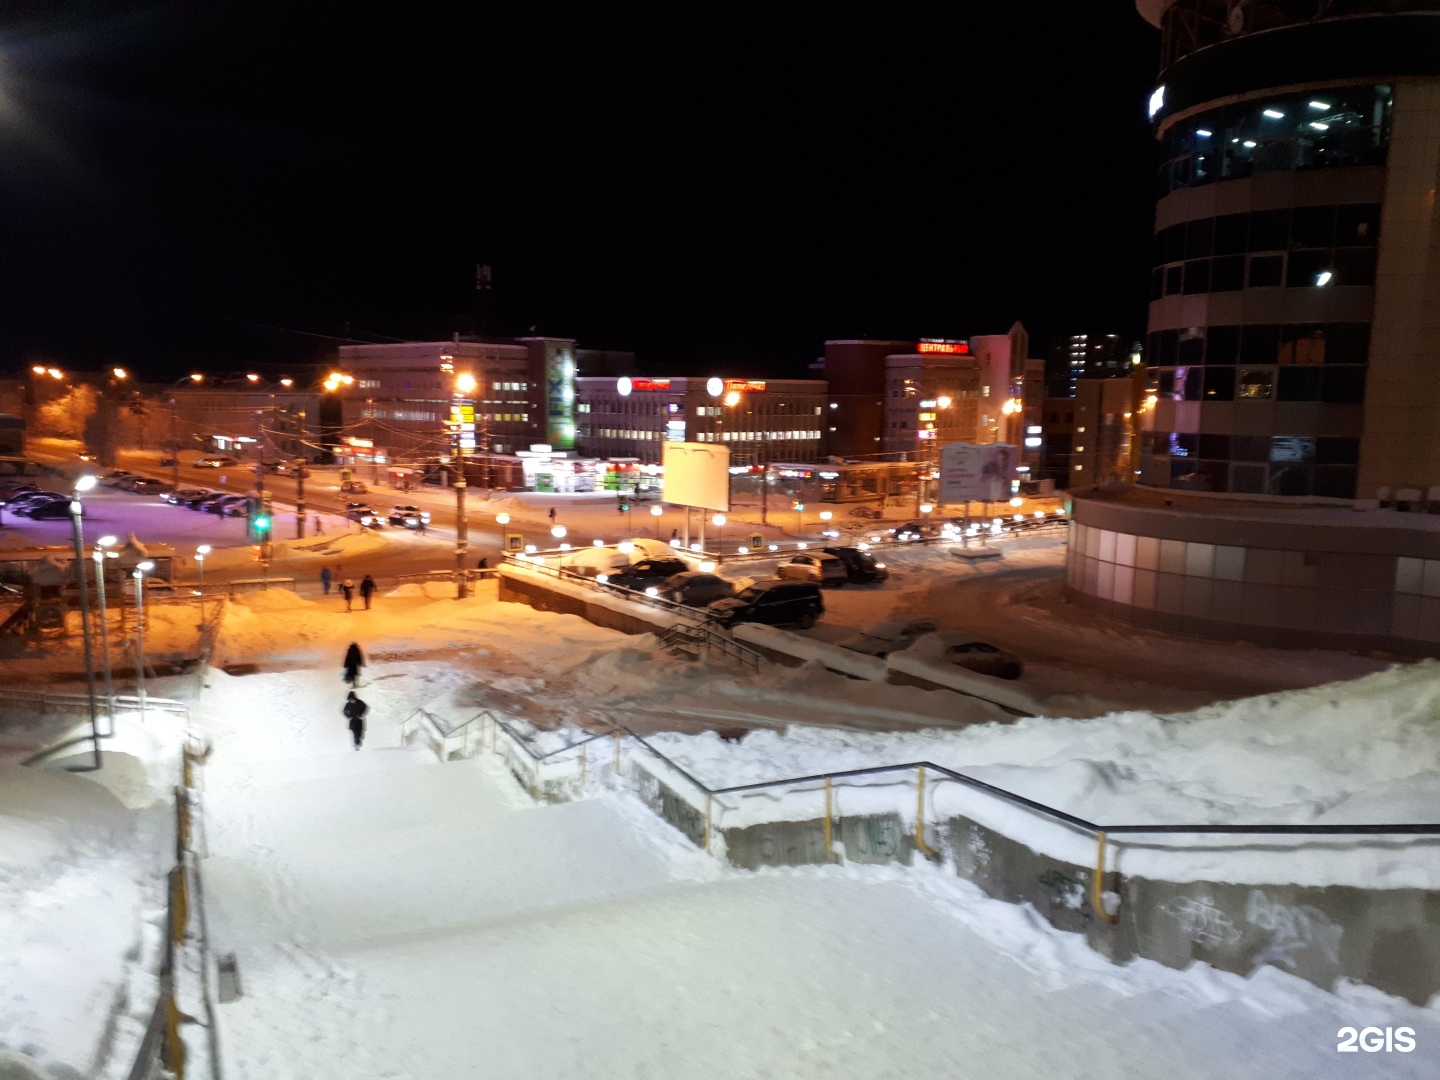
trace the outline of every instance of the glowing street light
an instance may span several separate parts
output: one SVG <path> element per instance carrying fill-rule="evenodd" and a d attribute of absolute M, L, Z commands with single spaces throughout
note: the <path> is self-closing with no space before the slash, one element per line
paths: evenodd
<path fill-rule="evenodd" d="M 1023 505 L 1023 498 L 1019 496 L 1014 496 L 1009 501 L 1010 506 L 1018 508 Z"/>
<path fill-rule="evenodd" d="M 201 373 L 192 373 L 189 377 L 191 381 L 198 384 L 204 380 L 205 376 Z"/>
<path fill-rule="evenodd" d="M 39 375 L 45 375 L 47 369 L 42 365 L 32 366 L 32 373 Z"/>
<path fill-rule="evenodd" d="M 259 375 L 254 373 L 250 373 L 246 375 L 247 380 L 252 383 L 258 383 L 260 379 Z"/>
<path fill-rule="evenodd" d="M 652 516 L 659 517 L 663 514 L 663 509 L 659 505 L 651 506 L 650 512 Z"/>
<path fill-rule="evenodd" d="M 288 388 L 292 387 L 294 380 L 287 377 L 280 380 L 279 379 L 280 385 L 284 386 Z"/>
<path fill-rule="evenodd" d="M 122 367 L 112 368 L 112 373 L 115 378 L 119 380 L 124 380 L 128 378 L 128 373 L 126 369 Z"/>
<path fill-rule="evenodd" d="M 739 403 L 740 399 L 740 393 L 735 390 L 730 390 L 723 399 L 726 406 L 733 407 Z"/>
<path fill-rule="evenodd" d="M 472 374 L 468 373 L 462 373 L 456 377 L 455 384 L 455 388 L 457 393 L 464 395 L 472 394 L 478 388 L 478 382 Z"/>
<path fill-rule="evenodd" d="M 937 398 L 936 403 L 940 409 L 948 409 L 952 403 L 952 399 L 948 396 L 941 395 Z"/>
<path fill-rule="evenodd" d="M 935 508 L 933 503 L 925 502 L 920 505 L 919 509 L 922 514 L 931 514 Z"/>
<path fill-rule="evenodd" d="M 503 526 L 509 524 L 511 519 L 509 514 L 502 512 L 495 515 L 495 520 L 497 524 Z"/>
<path fill-rule="evenodd" d="M 47 369 L 49 375 L 53 378 L 58 380 L 63 379 L 63 372 L 59 369 L 51 367 Z"/>
<path fill-rule="evenodd" d="M 565 537 L 567 534 L 567 530 L 565 526 L 561 525 L 555 525 L 550 531 L 552 536 L 558 539 Z"/>

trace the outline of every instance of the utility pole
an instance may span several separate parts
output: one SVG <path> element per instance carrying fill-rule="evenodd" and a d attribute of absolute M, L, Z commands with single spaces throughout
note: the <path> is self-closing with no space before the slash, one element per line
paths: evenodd
<path fill-rule="evenodd" d="M 299 540 L 305 536 L 305 493 L 306 459 L 304 452 L 305 426 L 306 413 L 303 409 L 298 412 L 298 430 L 296 472 L 297 491 L 296 514 L 296 536 Z"/>
<path fill-rule="evenodd" d="M 263 410 L 256 410 L 255 414 L 256 428 L 256 489 L 257 495 L 263 496 L 264 486 L 264 469 L 263 452 L 264 430 L 264 417 Z"/>
<path fill-rule="evenodd" d="M 465 558 L 468 547 L 468 525 L 466 517 L 466 490 L 465 463 L 463 455 L 459 452 L 458 439 L 455 453 L 456 473 L 455 479 L 457 531 L 456 548 L 456 571 L 457 599 L 463 599 L 466 595 L 466 573 Z"/>
<path fill-rule="evenodd" d="M 169 400 L 170 424 L 170 447 L 172 466 L 172 490 L 179 490 L 179 472 L 177 426 L 176 421 L 176 399 L 172 396 Z"/>

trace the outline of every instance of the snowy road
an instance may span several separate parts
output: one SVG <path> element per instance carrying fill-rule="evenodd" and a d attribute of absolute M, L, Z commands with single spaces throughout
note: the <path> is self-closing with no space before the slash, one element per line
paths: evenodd
<path fill-rule="evenodd" d="M 1432 1076 L 1440 1044 L 1438 1016 L 1368 992 L 1336 997 L 1270 969 L 1248 980 L 1203 969 L 1179 973 L 1144 961 L 1119 969 L 1015 907 L 988 900 L 943 871 L 840 868 L 754 874 L 722 869 L 620 792 L 573 805 L 535 806 L 491 758 L 441 765 L 419 750 L 397 747 L 394 720 L 376 721 L 360 754 L 348 750 L 337 711 L 342 688 L 329 671 L 264 674 L 218 683 L 201 718 L 217 739 L 205 777 L 206 883 L 215 949 L 238 954 L 246 997 L 219 1009 L 228 1076 L 259 1079 L 346 1077 L 440 1080 L 444 1078 L 933 1077 L 1203 1077 Z M 1367 1024 L 1415 1026 L 1419 1050 L 1413 1054 L 1337 1055 L 1336 1029 Z M 382 718 L 434 697 L 434 679 L 397 664 L 370 671 Z"/>

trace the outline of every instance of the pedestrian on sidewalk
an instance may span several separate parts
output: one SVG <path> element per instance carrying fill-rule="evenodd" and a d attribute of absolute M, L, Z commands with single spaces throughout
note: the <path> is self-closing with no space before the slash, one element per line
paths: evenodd
<path fill-rule="evenodd" d="M 367 573 L 362 580 L 359 589 L 364 605 L 365 610 L 370 610 L 372 599 L 377 587 L 371 575 Z"/>
<path fill-rule="evenodd" d="M 365 662 L 358 643 L 352 642 L 347 650 L 343 664 L 345 682 L 352 686 L 357 686 L 360 668 L 364 666 Z"/>
<path fill-rule="evenodd" d="M 347 577 L 340 586 L 345 602 L 347 612 L 352 611 L 352 607 L 354 588 L 353 581 Z"/>
<path fill-rule="evenodd" d="M 556 521 L 556 511 L 554 507 L 551 507 L 548 513 L 549 519 L 552 524 Z"/>
<path fill-rule="evenodd" d="M 671 539 L 674 540 L 678 539 L 678 528 L 672 528 L 672 532 Z"/>
<path fill-rule="evenodd" d="M 365 717 L 368 712 L 368 705 L 356 696 L 353 690 L 348 693 L 342 712 L 348 720 L 348 726 L 354 741 L 354 748 L 357 752 L 362 746 L 365 731 Z"/>
<path fill-rule="evenodd" d="M 317 536 L 324 535 L 323 521 L 317 513 L 314 517 L 314 531 Z"/>
<path fill-rule="evenodd" d="M 320 580 L 322 587 L 323 594 L 328 596 L 331 590 L 332 578 L 332 571 L 328 566 L 324 566 L 320 573 Z"/>
<path fill-rule="evenodd" d="M 488 558 L 483 556 L 478 560 L 477 569 L 484 570 L 488 569 Z"/>
<path fill-rule="evenodd" d="M 426 533 L 428 522 L 428 515 L 423 513 L 422 513 L 418 519 L 417 530 L 418 534 L 425 535 Z"/>

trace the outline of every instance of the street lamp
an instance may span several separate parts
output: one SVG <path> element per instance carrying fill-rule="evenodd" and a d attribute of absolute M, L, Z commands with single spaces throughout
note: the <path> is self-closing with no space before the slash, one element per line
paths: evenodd
<path fill-rule="evenodd" d="M 456 463 L 455 481 L 457 530 L 456 545 L 456 598 L 463 599 L 466 595 L 465 557 L 468 547 L 468 522 L 466 516 L 466 489 L 467 485 L 462 433 L 458 421 L 454 428 L 452 453 Z M 454 395 L 457 405 L 476 390 L 478 384 L 474 376 L 468 373 L 462 373 L 454 380 Z"/>
<path fill-rule="evenodd" d="M 503 526 L 509 524 L 511 520 L 510 515 L 507 513 L 501 512 L 494 517 L 497 524 Z"/>
<path fill-rule="evenodd" d="M 567 534 L 567 530 L 565 526 L 561 525 L 557 525 L 551 528 L 551 535 L 557 539 L 563 539 Z"/>
<path fill-rule="evenodd" d="M 210 553 L 212 549 L 211 545 L 206 544 L 197 547 L 196 561 L 198 569 L 199 581 L 201 626 L 203 627 L 205 616 L 204 571 L 205 556 Z"/>
<path fill-rule="evenodd" d="M 83 648 L 86 672 L 88 706 L 92 732 L 92 742 L 95 761 L 94 768 L 98 770 L 101 766 L 95 692 L 95 681 L 88 587 L 83 546 L 82 525 L 83 505 L 80 496 L 95 487 L 97 480 L 95 476 L 87 474 L 77 478 L 74 484 L 74 496 L 69 505 L 72 523 L 76 570 L 82 620 Z"/>
<path fill-rule="evenodd" d="M 108 618 L 104 568 L 105 559 L 109 553 L 105 550 L 117 543 L 117 538 L 112 535 L 105 535 L 96 540 L 93 555 L 95 567 L 100 622 L 101 646 L 107 709 L 112 734 L 114 729 L 114 695 L 111 664 L 108 641 Z"/>
<path fill-rule="evenodd" d="M 132 573 L 135 583 L 137 625 L 136 634 L 136 669 L 137 695 L 140 701 L 140 718 L 143 725 L 145 721 L 146 693 L 144 685 L 144 602 L 143 604 L 145 574 L 154 570 L 155 565 L 153 561 L 147 559 L 138 563 Z"/>
<path fill-rule="evenodd" d="M 716 550 L 719 552 L 723 550 L 723 526 L 727 520 L 726 515 L 722 513 L 717 513 L 712 518 L 712 523 L 717 527 L 718 533 Z"/>
<path fill-rule="evenodd" d="M 650 512 L 652 516 L 658 519 L 662 516 L 663 510 L 661 506 L 657 504 L 650 508 Z M 655 523 L 655 536 L 658 540 L 659 534 L 660 524 L 658 520 Z"/>

